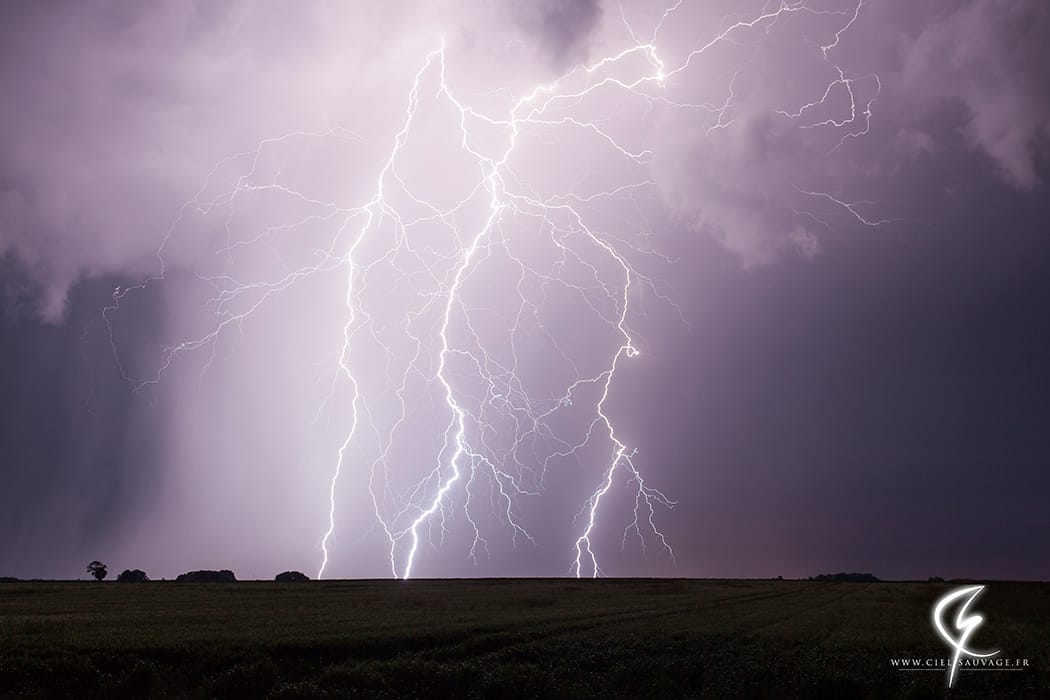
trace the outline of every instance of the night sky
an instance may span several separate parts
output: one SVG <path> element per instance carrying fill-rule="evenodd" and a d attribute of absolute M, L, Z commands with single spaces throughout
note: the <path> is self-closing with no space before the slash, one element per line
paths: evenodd
<path fill-rule="evenodd" d="M 483 114 L 506 114 L 512 101 L 567 74 L 574 90 L 596 78 L 574 69 L 650 41 L 666 8 L 655 3 L 464 3 L 179 3 L 7 2 L 0 13 L 0 576 L 76 578 L 92 558 L 166 578 L 193 568 L 231 568 L 244 579 L 295 568 L 316 575 L 329 522 L 329 484 L 356 405 L 366 407 L 375 433 L 362 429 L 342 463 L 326 576 L 369 577 L 404 573 L 406 539 L 392 546 L 381 522 L 412 522 L 411 486 L 430 499 L 451 467 L 437 446 L 451 419 L 439 378 L 440 314 L 458 258 L 489 213 L 477 169 L 460 146 L 458 115 L 427 58 L 444 42 L 447 89 Z M 642 186 L 578 205 L 646 282 L 630 288 L 626 325 L 640 356 L 619 360 L 604 409 L 647 484 L 676 503 L 651 515 L 674 559 L 651 528 L 630 529 L 637 492 L 621 466 L 590 540 L 605 575 L 621 576 L 801 577 L 834 571 L 869 571 L 882 578 L 1050 579 L 1050 47 L 1050 5 L 1034 0 L 808 2 L 772 18 L 776 3 L 685 2 L 665 18 L 653 43 L 671 76 L 631 92 L 612 85 L 552 106 L 543 119 L 587 121 L 645 156 L 626 159 L 591 129 L 548 123 L 523 126 L 506 181 L 540 199 Z M 467 356 L 512 354 L 531 397 L 557 397 L 574 378 L 602 373 L 616 353 L 618 297 L 599 292 L 623 281 L 619 266 L 577 231 L 557 239 L 563 219 L 508 216 L 470 273 L 448 329 L 451 385 L 470 415 L 494 421 L 476 444 L 501 455 L 513 440 L 512 419 L 492 407 L 513 399 L 513 386 L 487 400 Z M 574 458 L 521 466 L 511 513 L 532 541 L 508 522 L 498 480 L 481 464 L 464 492 L 465 475 L 425 527 L 412 576 L 570 576 L 589 494 L 599 485 L 613 449 L 604 433 Z M 358 269 L 361 312 L 346 315 L 349 237 L 339 227 L 343 210 L 367 203 L 401 126 L 414 77 L 421 87 L 413 129 L 386 182 L 391 207 L 408 219 L 429 213 L 408 191 L 439 207 L 467 202 L 451 219 L 409 229 L 421 256 Z M 396 364 L 416 352 L 403 327 L 422 337 L 419 365 L 405 371 L 409 412 L 377 481 L 370 469 L 396 416 Z M 262 298 L 238 285 L 269 283 L 311 270 L 209 343 L 173 356 L 166 349 L 206 335 Z M 585 431 L 599 395 L 583 393 L 550 424 L 571 443 Z M 397 230 L 389 216 L 353 254 L 380 262 Z M 626 82 L 655 71 L 641 52 L 603 70 Z M 361 329 L 351 342 L 354 385 L 339 370 L 345 328 Z M 546 268 L 556 239 L 588 258 Z M 477 130 L 478 150 L 506 148 L 506 132 Z M 147 281 L 109 312 L 114 294 Z M 538 305 L 518 317 L 519 293 Z"/>

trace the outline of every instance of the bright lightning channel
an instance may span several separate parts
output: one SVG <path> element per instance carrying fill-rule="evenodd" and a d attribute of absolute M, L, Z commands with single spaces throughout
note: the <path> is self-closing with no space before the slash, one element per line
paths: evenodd
<path fill-rule="evenodd" d="M 663 26 L 684 5 L 681 0 L 664 10 L 647 41 L 641 40 L 621 9 L 621 17 L 633 44 L 530 90 L 498 117 L 475 109 L 456 97 L 447 79 L 445 40 L 428 54 L 413 79 L 401 125 L 378 172 L 371 198 L 359 207 L 344 208 L 278 184 L 255 184 L 253 176 L 264 151 L 298 138 L 332 138 L 364 143 L 360 136 L 341 128 L 322 133 L 294 132 L 260 142 L 254 150 L 220 160 L 194 199 L 183 206 L 157 251 L 159 273 L 136 286 L 114 290 L 112 304 L 103 313 L 118 368 L 136 390 L 157 382 L 179 355 L 209 348 L 201 379 L 213 360 L 217 341 L 228 330 L 238 327 L 272 297 L 314 274 L 347 269 L 346 312 L 337 365 L 350 390 L 350 421 L 336 458 L 328 490 L 327 528 L 320 540 L 321 562 L 316 576 L 321 579 L 329 568 L 331 539 L 338 526 L 337 492 L 350 452 L 364 425 L 379 432 L 353 367 L 354 339 L 363 332 L 379 340 L 363 296 L 370 276 L 404 250 L 421 259 L 408 240 L 408 227 L 425 220 L 439 221 L 453 229 L 460 244 L 449 272 L 437 270 L 450 259 L 442 257 L 428 269 L 440 291 L 427 300 L 427 308 L 440 310 L 434 377 L 449 416 L 430 472 L 404 495 L 392 516 L 384 512 L 384 503 L 392 497 L 385 475 L 397 431 L 405 422 L 409 372 L 420 370 L 424 343 L 406 320 L 402 332 L 418 349 L 394 391 L 401 413 L 380 442 L 379 456 L 370 464 L 368 487 L 375 518 L 388 540 L 391 576 L 408 579 L 413 573 L 425 530 L 437 522 L 443 534 L 453 494 L 461 486 L 464 512 L 474 536 L 469 555 L 473 560 L 489 546 L 472 511 L 472 486 L 483 471 L 494 483 L 494 509 L 513 531 L 513 540 L 534 541 L 514 510 L 517 497 L 540 495 L 507 465 L 524 468 L 518 451 L 531 438 L 543 437 L 562 445 L 540 459 L 541 476 L 553 460 L 577 457 L 599 439 L 609 455 L 596 486 L 579 510 L 569 572 L 577 577 L 602 575 L 595 544 L 603 503 L 619 477 L 634 486 L 634 518 L 622 533 L 621 547 L 633 531 L 645 550 L 647 532 L 672 561 L 675 552 L 656 522 L 657 507 L 673 508 L 675 501 L 647 483 L 636 462 L 636 452 L 620 439 L 606 404 L 621 362 L 640 356 L 629 327 L 632 291 L 641 286 L 673 306 L 654 281 L 636 269 L 621 246 L 637 253 L 650 253 L 590 226 L 581 204 L 656 187 L 651 180 L 641 180 L 596 193 L 571 192 L 545 199 L 520 182 L 508 164 L 519 148 L 519 137 L 525 129 L 562 128 L 588 133 L 632 167 L 647 168 L 652 151 L 629 147 L 609 133 L 600 121 L 551 114 L 558 110 L 567 112 L 600 89 L 617 90 L 655 106 L 706 112 L 714 120 L 705 133 L 732 127 L 735 75 L 721 104 L 676 102 L 668 97 L 677 80 L 711 49 L 752 28 L 769 29 L 786 14 L 841 17 L 831 42 L 817 48 L 835 74 L 817 98 L 792 110 L 777 110 L 781 117 L 800 121 L 842 89 L 850 99 L 846 116 L 800 124 L 801 129 L 829 128 L 843 133 L 838 145 L 869 132 L 874 96 L 858 110 L 852 79 L 830 57 L 862 11 L 862 0 L 849 12 L 810 9 L 803 1 L 770 3 L 751 19 L 727 21 L 714 38 L 691 49 L 677 66 L 669 67 L 657 49 Z M 156 374 L 142 379 L 125 371 L 111 321 L 126 297 L 166 278 L 165 250 L 187 210 L 205 213 L 229 205 L 242 193 L 272 190 L 328 212 L 299 222 L 343 219 L 328 249 L 321 251 L 320 261 L 269 281 L 243 283 L 226 276 L 197 276 L 217 290 L 209 302 L 219 320 L 207 333 L 164 349 Z M 505 366 L 489 354 L 472 324 L 462 294 L 465 281 L 503 234 L 502 224 L 509 214 L 540 220 L 562 255 L 588 267 L 613 313 L 594 305 L 583 288 L 535 269 L 506 251 L 526 276 L 574 289 L 620 339 L 607 366 L 597 373 L 577 377 L 555 401 L 531 400 L 513 366 Z M 411 193 L 396 170 L 412 131 L 424 85 L 434 71 L 439 85 L 435 96 L 456 110 L 461 148 L 476 162 L 479 175 L 468 197 L 446 210 Z M 599 392 L 588 427 L 574 442 L 555 437 L 547 422 L 560 409 L 574 404 L 586 388 Z M 469 410 L 448 368 L 452 357 L 466 357 L 488 390 L 482 411 Z M 512 416 L 516 426 L 510 448 L 498 454 L 484 436 L 498 430 L 484 421 L 485 408 Z M 217 169 L 246 158 L 252 165 L 231 190 L 211 199 L 203 198 Z M 385 256 L 367 263 L 360 259 L 361 246 L 386 223 L 395 226 L 396 239 Z M 483 223 L 472 233 L 463 233 L 452 221 L 479 194 L 489 203 Z M 496 155 L 483 152 L 471 134 L 475 123 L 507 132 L 506 147 Z M 386 195 L 391 183 L 432 216 L 408 221 Z M 824 192 L 795 187 L 801 195 L 829 200 L 867 226 L 888 223 L 860 215 L 858 205 Z M 226 254 L 261 239 L 235 240 L 228 221 Z M 609 264 L 618 272 L 615 284 L 601 278 L 599 264 Z M 588 248 L 580 251 L 565 242 L 568 232 L 580 236 Z M 453 317 L 466 325 L 466 338 L 452 337 Z M 521 310 L 538 312 L 519 287 Z M 564 360 L 575 367 L 550 334 L 543 329 Z M 650 68 L 638 75 L 638 57 Z M 350 239 L 345 251 L 339 253 L 339 241 Z"/>

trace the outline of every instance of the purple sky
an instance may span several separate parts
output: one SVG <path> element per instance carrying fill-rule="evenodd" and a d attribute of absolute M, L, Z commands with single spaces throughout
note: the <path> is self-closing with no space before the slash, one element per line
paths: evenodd
<path fill-rule="evenodd" d="M 883 577 L 1050 578 L 1050 365 L 1050 207 L 1046 184 L 1050 149 L 1050 8 L 1037 1 L 744 2 L 610 3 L 547 0 L 539 3 L 281 4 L 5 3 L 0 17 L 0 537 L 0 575 L 76 577 L 90 558 L 163 577 L 196 568 L 232 568 L 242 577 L 267 577 L 291 567 L 315 575 L 328 548 L 327 576 L 430 576 L 549 575 L 586 574 L 678 576 L 804 576 L 834 570 L 866 570 Z"/>

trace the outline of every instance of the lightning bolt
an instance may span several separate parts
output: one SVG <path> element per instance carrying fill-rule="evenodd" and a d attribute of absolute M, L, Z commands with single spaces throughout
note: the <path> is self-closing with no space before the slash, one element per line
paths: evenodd
<path fill-rule="evenodd" d="M 862 1 L 848 12 L 811 9 L 803 2 L 770 2 L 753 17 L 727 19 L 713 37 L 689 49 L 676 65 L 666 62 L 658 47 L 663 29 L 683 7 L 682 0 L 665 8 L 645 40 L 620 9 L 630 45 L 532 89 L 495 112 L 468 104 L 449 84 L 445 40 L 437 40 L 412 80 L 399 130 L 378 166 L 370 199 L 354 207 L 315 197 L 283 183 L 262 165 L 268 155 L 306 140 L 375 145 L 346 128 L 285 134 L 217 162 L 193 199 L 182 207 L 157 250 L 159 272 L 135 286 L 117 289 L 103 315 L 118 368 L 136 391 L 157 382 L 182 354 L 208 352 L 200 376 L 203 382 L 222 336 L 238 330 L 266 303 L 309 277 L 330 273 L 346 274 L 345 321 L 328 400 L 344 385 L 349 391 L 349 422 L 339 446 L 327 494 L 327 528 L 320 539 L 319 579 L 328 571 L 339 520 L 337 491 L 347 468 L 367 469 L 368 491 L 376 524 L 387 540 L 391 576 L 409 579 L 423 547 L 446 534 L 456 512 L 462 513 L 474 537 L 467 555 L 476 563 L 493 537 L 480 516 L 486 482 L 491 515 L 509 530 L 511 543 L 535 542 L 519 514 L 521 501 L 543 495 L 549 468 L 564 461 L 593 462 L 592 452 L 604 453 L 591 491 L 576 516 L 569 572 L 577 577 L 602 575 L 596 541 L 613 487 L 627 485 L 635 503 L 620 546 L 634 533 L 643 551 L 652 542 L 673 562 L 674 550 L 657 523 L 657 513 L 677 503 L 645 479 L 635 451 L 619 436 L 609 403 L 621 365 L 640 356 L 631 328 L 641 294 L 649 294 L 681 313 L 664 291 L 664 284 L 641 268 L 638 261 L 663 255 L 594 221 L 595 207 L 607 202 L 658 200 L 659 188 L 646 174 L 653 153 L 578 108 L 605 91 L 643 102 L 648 109 L 695 112 L 709 138 L 734 125 L 735 73 L 722 100 L 699 103 L 675 100 L 676 88 L 707 52 L 748 32 L 769 30 L 788 14 L 841 20 L 828 44 L 815 47 L 833 75 L 813 101 L 777 113 L 807 129 L 833 129 L 842 134 L 838 146 L 869 131 L 874 96 L 859 109 L 852 78 L 832 60 L 837 45 L 861 13 Z M 215 252 L 226 261 L 224 272 L 195 276 L 213 291 L 205 304 L 216 320 L 204 332 L 163 349 L 156 372 L 144 376 L 128 371 L 113 326 L 128 298 L 167 279 L 167 252 L 185 217 L 225 212 L 224 244 Z M 517 161 L 528 155 L 525 138 L 562 133 L 586 139 L 639 177 L 594 192 L 579 185 L 544 195 L 521 174 Z M 416 192 L 400 169 L 424 103 L 452 111 L 460 151 L 469 158 L 474 175 L 453 204 L 442 204 Z M 231 271 L 237 253 L 317 224 L 333 232 L 310 263 L 264 279 L 245 281 Z M 612 344 L 605 364 L 585 368 L 542 320 L 554 293 L 566 293 L 609 330 Z M 496 259 L 517 271 L 515 307 L 499 312 L 510 328 L 497 349 L 479 318 L 491 311 L 471 298 L 467 287 Z M 406 434 L 416 404 L 438 401 L 441 435 L 423 475 L 400 481 L 394 455 L 413 439 Z M 290 200 L 312 213 L 240 239 L 234 221 L 234 206 L 262 195 Z M 554 392 L 536 390 L 523 378 L 521 342 L 527 326 L 551 348 L 572 378 Z M 392 290 L 410 289 L 411 306 L 396 322 L 381 317 L 373 300 Z M 383 391 L 362 384 L 362 364 L 373 350 L 385 358 Z M 824 106 L 836 90 L 845 90 L 850 102 L 845 115 L 810 122 L 808 114 Z M 828 200 L 868 226 L 887 222 L 862 216 L 856 202 L 796 186 L 799 194 Z M 562 436 L 556 426 L 582 405 L 592 407 L 584 428 Z M 220 172 L 245 164 L 231 187 L 212 193 Z M 548 260 L 539 262 L 522 248 L 525 239 L 548 247 Z M 649 233 L 643 216 L 623 223 L 644 237 Z M 394 415 L 385 415 L 383 401 L 394 401 Z M 429 238 L 415 232 L 424 226 L 436 233 Z M 371 449 L 371 460 L 352 455 Z"/>

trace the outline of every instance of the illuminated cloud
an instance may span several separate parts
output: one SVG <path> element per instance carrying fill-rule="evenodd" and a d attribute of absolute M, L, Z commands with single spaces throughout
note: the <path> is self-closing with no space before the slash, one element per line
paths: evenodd
<path fill-rule="evenodd" d="M 283 560 L 304 570 L 327 559 L 341 576 L 514 570 L 517 561 L 537 561 L 532 572 L 595 575 L 638 544 L 670 561 L 672 548 L 661 527 L 679 494 L 661 490 L 660 474 L 635 453 L 616 415 L 633 409 L 617 387 L 625 366 L 646 361 L 639 332 L 652 308 L 679 313 L 667 280 L 687 279 L 692 262 L 669 263 L 661 247 L 675 231 L 713 238 L 747 269 L 821 254 L 824 237 L 915 217 L 915 203 L 944 190 L 945 182 L 916 182 L 918 161 L 983 154 L 1012 187 L 1034 188 L 1047 132 L 1048 97 L 1037 54 L 1048 17 L 984 1 L 960 7 L 931 3 L 628 4 L 502 3 L 478 10 L 464 3 L 276 6 L 195 4 L 155 9 L 132 3 L 23 7 L 4 23 L 5 81 L 13 105 L 0 118 L 0 248 L 30 272 L 43 318 L 58 323 L 76 280 L 109 276 L 122 280 L 101 330 L 130 386 L 174 408 L 155 429 L 168 437 L 160 461 L 169 478 L 158 491 L 147 528 L 121 539 L 124 550 L 144 556 L 161 532 L 180 532 L 179 556 L 216 559 L 265 530 L 269 552 L 254 544 L 235 548 L 240 565 Z M 962 129 L 966 151 L 951 136 Z"/>

